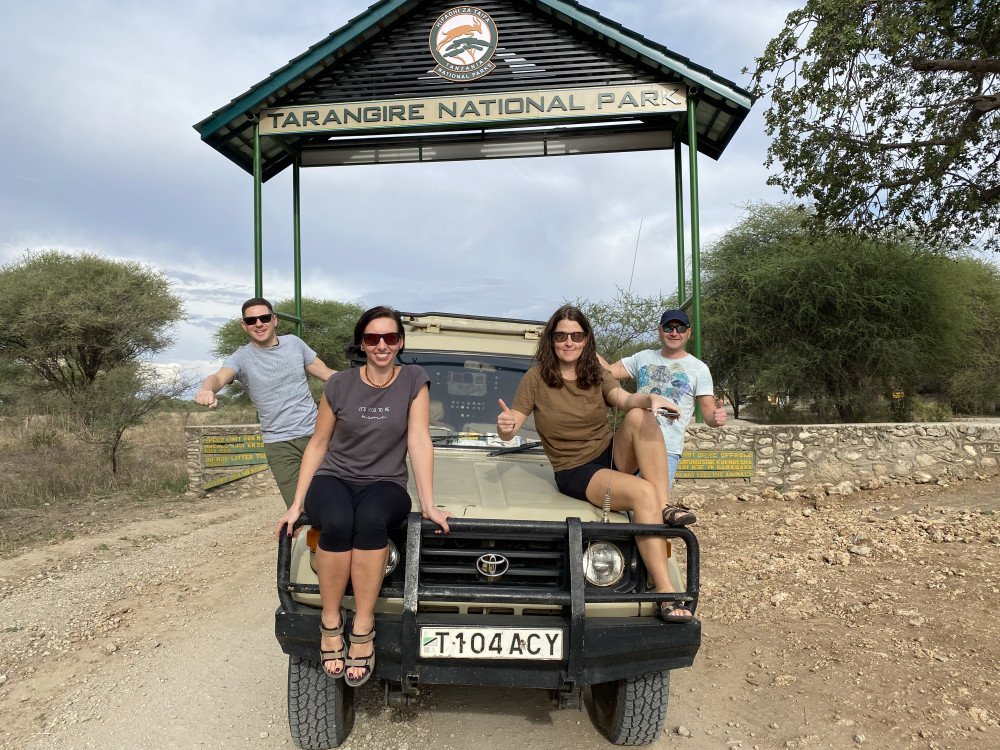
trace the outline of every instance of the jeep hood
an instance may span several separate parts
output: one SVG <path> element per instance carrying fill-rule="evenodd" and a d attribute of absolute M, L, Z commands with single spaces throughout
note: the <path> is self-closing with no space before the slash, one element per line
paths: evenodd
<path fill-rule="evenodd" d="M 577 517 L 584 521 L 600 521 L 602 511 L 587 503 L 559 493 L 555 486 L 552 468 L 546 459 L 538 453 L 518 454 L 488 458 L 485 451 L 445 448 L 435 450 L 434 479 L 434 503 L 460 518 L 517 519 L 543 521 L 562 521 L 570 517 Z M 412 471 L 408 489 L 416 510 L 419 506 Z M 623 522 L 627 520 L 622 514 L 612 513 L 611 521 Z"/>

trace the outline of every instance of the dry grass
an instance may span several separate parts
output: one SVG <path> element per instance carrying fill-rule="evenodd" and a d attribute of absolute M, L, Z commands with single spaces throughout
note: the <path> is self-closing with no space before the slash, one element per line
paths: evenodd
<path fill-rule="evenodd" d="M 102 495 L 123 490 L 136 490 L 145 494 L 157 490 L 176 494 L 186 489 L 186 476 L 183 422 L 177 415 L 165 415 L 127 433 L 121 471 L 116 475 L 112 474 L 109 459 L 98 447 L 81 439 L 78 432 L 57 417 L 32 417 L 20 420 L 6 420 L 0 424 L 0 472 L 4 479 L 0 486 L 0 510 L 39 507 L 46 503 L 54 505 L 71 498 L 93 495 Z"/>
<path fill-rule="evenodd" d="M 71 538 L 96 527 L 106 527 L 143 515 L 158 514 L 169 515 L 191 501 L 183 496 L 188 487 L 184 427 L 190 424 L 231 424 L 257 421 L 253 409 L 228 408 L 211 412 L 196 407 L 189 410 L 184 408 L 153 415 L 144 426 L 128 430 L 120 457 L 120 469 L 117 475 L 111 473 L 109 458 L 98 447 L 81 439 L 79 432 L 58 415 L 38 415 L 25 418 L 0 418 L 0 557 L 8 557 L 35 543 Z"/>

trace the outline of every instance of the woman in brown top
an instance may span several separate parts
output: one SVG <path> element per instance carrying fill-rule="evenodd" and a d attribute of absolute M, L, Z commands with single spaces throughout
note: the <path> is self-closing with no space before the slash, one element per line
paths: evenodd
<path fill-rule="evenodd" d="M 559 491 L 602 508 L 608 495 L 612 510 L 631 511 L 636 523 L 653 524 L 675 519 L 676 510 L 669 507 L 667 459 L 661 432 L 652 411 L 678 416 L 678 406 L 659 394 L 630 394 L 599 364 L 591 326 L 582 311 L 567 304 L 552 314 L 539 340 L 535 365 L 523 376 L 511 409 L 501 399 L 497 425 L 500 438 L 510 441 L 532 413 L 546 454 L 552 464 Z M 656 536 L 641 536 L 637 538 L 638 549 L 658 593 L 675 591 L 668 576 L 666 540 Z M 669 623 L 691 621 L 692 613 L 680 603 L 661 602 L 656 614 Z M 622 422 L 615 432 L 607 421 L 607 405 L 626 412 Z"/>
<path fill-rule="evenodd" d="M 315 560 L 322 603 L 320 661 L 333 678 L 344 677 L 353 688 L 370 679 L 374 668 L 374 608 L 381 586 L 388 553 L 388 529 L 402 522 L 411 510 L 406 459 L 409 454 L 422 514 L 448 532 L 447 512 L 435 507 L 433 497 L 433 449 L 429 433 L 429 378 L 422 367 L 397 363 L 404 344 L 401 314 L 388 307 L 376 307 L 365 312 L 355 326 L 353 348 L 366 357 L 364 366 L 337 373 L 326 382 L 314 432 L 304 452 L 294 502 L 276 525 L 276 537 L 284 526 L 288 535 L 304 509 L 312 526 L 320 531 Z M 352 585 L 355 607 L 347 651 L 345 647 L 343 598 L 349 581 Z"/>

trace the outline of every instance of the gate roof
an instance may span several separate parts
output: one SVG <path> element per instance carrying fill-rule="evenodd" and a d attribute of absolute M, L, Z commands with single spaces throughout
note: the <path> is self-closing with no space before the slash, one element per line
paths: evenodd
<path fill-rule="evenodd" d="M 697 150 L 714 159 L 718 159 L 749 112 L 752 101 L 749 93 L 734 83 L 572 0 L 480 0 L 474 4 L 496 20 L 500 38 L 493 73 L 475 81 L 456 83 L 444 80 L 427 69 L 434 66 L 428 46 L 428 31 L 436 19 L 449 9 L 462 6 L 452 0 L 381 0 L 195 126 L 203 141 L 252 174 L 254 121 L 260 110 L 303 105 L 433 97 L 444 95 L 484 95 L 491 92 L 532 91 L 629 84 L 671 84 L 697 88 Z M 346 141 L 345 136 L 316 133 L 262 139 L 262 173 L 265 181 L 293 163 L 296 153 L 307 147 Z M 676 131 L 675 138 L 686 143 L 686 129 L 678 127 L 685 114 L 631 117 L 630 130 Z M 440 137 L 440 128 L 422 135 L 410 128 L 406 134 L 410 141 Z M 523 123 L 538 128 L 537 120 Z"/>

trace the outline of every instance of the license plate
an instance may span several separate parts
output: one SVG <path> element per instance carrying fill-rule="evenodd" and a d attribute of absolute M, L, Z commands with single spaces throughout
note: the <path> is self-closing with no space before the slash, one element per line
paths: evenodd
<path fill-rule="evenodd" d="M 420 658 L 559 660 L 563 658 L 563 631 L 558 628 L 499 628 L 477 627 L 421 627 Z"/>

